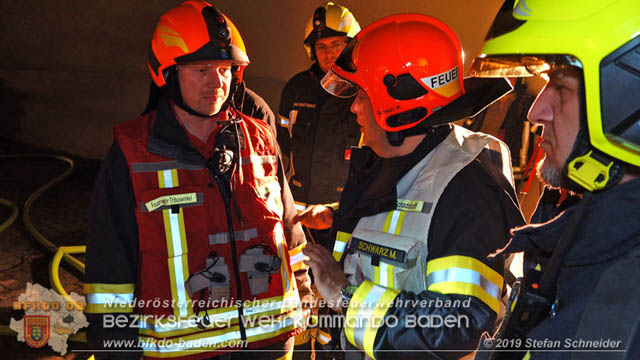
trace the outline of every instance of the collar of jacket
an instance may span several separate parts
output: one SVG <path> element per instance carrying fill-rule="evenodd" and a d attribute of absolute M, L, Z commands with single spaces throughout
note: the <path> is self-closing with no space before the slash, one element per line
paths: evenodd
<path fill-rule="evenodd" d="M 594 195 L 580 224 L 576 240 L 565 261 L 566 266 L 576 266 L 604 262 L 618 257 L 640 245 L 640 224 L 637 220 L 640 216 L 640 178 L 619 185 L 609 190 Z M 528 225 L 514 230 L 512 239 L 506 247 L 493 256 L 503 255 L 521 251 L 526 251 L 538 249 L 548 253 L 552 252 L 562 232 L 575 212 L 575 205 L 546 223 Z"/>
<path fill-rule="evenodd" d="M 344 219 L 357 218 L 374 215 L 395 209 L 397 205 L 397 185 L 398 181 L 446 138 L 452 130 L 451 126 L 447 124 L 430 129 L 427 135 L 410 154 L 399 157 L 387 159 L 382 159 L 370 148 L 366 146 L 359 148 L 352 148 L 348 179 L 340 201 L 340 212 L 344 214 Z"/>
<path fill-rule="evenodd" d="M 188 137 L 185 130 L 180 124 L 171 110 L 169 101 L 167 97 L 163 96 L 159 101 L 156 113 L 156 117 L 147 146 L 147 150 L 151 153 L 162 156 L 178 160 L 187 164 L 199 165 L 204 166 L 206 162 L 204 158 L 189 141 Z"/>

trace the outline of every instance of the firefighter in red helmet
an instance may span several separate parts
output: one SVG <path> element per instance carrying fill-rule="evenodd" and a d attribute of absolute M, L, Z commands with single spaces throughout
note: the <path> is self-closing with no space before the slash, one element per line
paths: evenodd
<path fill-rule="evenodd" d="M 255 355 L 260 359 L 276 359 L 291 353 L 294 337 L 306 326 L 306 316 L 301 307 L 301 297 L 310 296 L 308 274 L 290 254 L 297 254 L 306 243 L 301 227 L 293 224 L 295 209 L 278 154 L 275 137 L 268 125 L 238 111 L 232 98 L 249 61 L 243 41 L 236 27 L 229 18 L 205 1 L 189 0 L 164 14 L 158 22 L 152 39 L 148 65 L 153 81 L 159 90 L 156 108 L 114 128 L 114 142 L 101 168 L 94 190 L 90 207 L 85 291 L 90 325 L 87 336 L 92 348 L 112 351 L 137 349 L 147 358 L 207 359 L 231 352 L 226 357 L 239 358 L 237 350 L 268 349 Z M 108 349 L 105 340 L 138 338 L 137 344 L 128 349 Z M 140 358 L 140 352 L 123 351 L 118 353 L 98 352 L 96 358 Z M 109 323 L 115 316 L 140 320 Z"/>
<path fill-rule="evenodd" d="M 417 350 L 401 353 L 404 358 L 458 358 L 474 350 L 482 333 L 491 329 L 501 309 L 501 298 L 505 289 L 503 260 L 488 260 L 487 255 L 504 246 L 509 236 L 509 229 L 523 223 L 514 190 L 509 152 L 504 143 L 486 134 L 475 133 L 450 123 L 475 114 L 511 89 L 505 80 L 464 82 L 461 45 L 454 31 L 438 19 L 420 14 L 402 14 L 383 18 L 367 26 L 348 44 L 322 81 L 323 88 L 336 96 L 356 97 L 351 107 L 362 130 L 364 147 L 352 151 L 349 178 L 332 222 L 333 252 L 310 245 L 304 251 L 309 257 L 318 291 L 333 309 L 346 315 L 343 331 L 348 347 L 361 349 L 370 357 L 380 359 L 396 356 L 394 350 Z M 314 218 L 301 216 L 303 222 L 316 222 Z"/>

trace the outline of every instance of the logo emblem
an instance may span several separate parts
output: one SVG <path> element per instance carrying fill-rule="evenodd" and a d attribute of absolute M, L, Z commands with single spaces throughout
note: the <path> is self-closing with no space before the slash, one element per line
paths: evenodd
<path fill-rule="evenodd" d="M 25 315 L 23 319 L 25 332 L 25 342 L 31 347 L 36 348 L 40 348 L 48 343 L 50 334 L 50 320 L 49 316 L 35 315 Z"/>

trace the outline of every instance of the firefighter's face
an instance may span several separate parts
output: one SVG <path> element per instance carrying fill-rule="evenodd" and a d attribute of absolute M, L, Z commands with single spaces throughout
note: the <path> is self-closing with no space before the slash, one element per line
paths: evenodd
<path fill-rule="evenodd" d="M 377 124 L 370 101 L 366 93 L 361 89 L 359 89 L 350 109 L 356 116 L 357 123 L 360 125 L 363 136 L 363 145 L 369 146 L 379 156 L 383 158 L 389 158 L 395 156 L 395 150 L 392 145 L 389 144 L 385 131 Z"/>
<path fill-rule="evenodd" d="M 317 40 L 314 44 L 315 53 L 318 64 L 323 72 L 326 73 L 335 62 L 338 57 L 347 44 L 347 36 L 336 36 L 334 37 L 328 37 Z"/>
<path fill-rule="evenodd" d="M 539 174 L 548 184 L 561 187 L 563 170 L 575 142 L 580 126 L 580 95 L 581 81 L 578 71 L 570 69 L 565 69 L 559 71 L 548 73 L 550 80 L 536 99 L 529 112 L 528 117 L 531 122 L 544 126 L 542 137 L 541 148 L 546 155 L 543 161 L 539 166 Z"/>
<path fill-rule="evenodd" d="M 179 64 L 178 70 L 181 93 L 185 104 L 202 114 L 209 115 L 214 115 L 218 113 L 229 96 L 232 78 L 232 63 L 229 61 L 201 61 L 184 64 Z"/>

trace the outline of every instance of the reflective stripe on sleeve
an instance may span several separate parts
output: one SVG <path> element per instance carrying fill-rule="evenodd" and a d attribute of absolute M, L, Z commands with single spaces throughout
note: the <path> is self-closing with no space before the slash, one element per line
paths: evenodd
<path fill-rule="evenodd" d="M 305 265 L 303 261 L 309 258 L 304 255 L 303 250 L 306 246 L 306 243 L 288 251 L 290 259 L 291 268 L 293 272 L 294 272 L 308 268 L 308 265 Z"/>
<path fill-rule="evenodd" d="M 358 288 L 353 295 L 348 307 L 345 320 L 345 334 L 348 341 L 355 346 L 364 351 L 370 357 L 374 359 L 373 348 L 377 332 L 380 327 L 384 322 L 384 318 L 388 310 L 396 297 L 400 292 L 396 290 L 376 285 L 369 281 L 364 281 Z"/>
<path fill-rule="evenodd" d="M 278 257 L 283 260 L 286 256 L 284 246 L 285 236 L 283 228 L 281 223 L 278 223 L 274 228 L 274 235 L 276 242 Z M 292 288 L 290 276 L 293 273 L 288 265 L 286 261 L 282 261 L 281 265 L 280 272 L 282 279 L 282 285 L 285 292 L 289 292 Z"/>
<path fill-rule="evenodd" d="M 288 119 L 284 117 L 280 116 L 280 123 L 279 121 L 280 126 L 288 128 L 289 124 L 289 119 Z"/>
<path fill-rule="evenodd" d="M 294 202 L 294 206 L 297 211 L 300 212 L 306 209 L 306 204 L 301 202 L 295 201 Z"/>
<path fill-rule="evenodd" d="M 322 345 L 325 345 L 331 341 L 331 335 L 327 332 L 324 331 L 320 329 L 318 329 L 317 337 L 317 341 Z"/>
<path fill-rule="evenodd" d="M 336 235 L 336 239 L 333 250 L 333 255 L 334 259 L 339 263 L 348 243 L 351 237 L 351 234 L 344 232 L 338 231 Z"/>
<path fill-rule="evenodd" d="M 289 128 L 291 129 L 296 122 L 298 113 L 298 110 L 291 110 L 289 114 L 291 116 L 289 117 L 290 121 Z"/>
<path fill-rule="evenodd" d="M 474 296 L 486 304 L 494 311 L 498 314 L 500 306 L 500 300 L 503 282 L 503 277 L 481 261 L 471 257 L 455 255 L 432 260 L 427 263 L 427 278 L 428 290 L 444 294 L 456 294 Z"/>
<path fill-rule="evenodd" d="M 88 283 L 83 285 L 83 290 L 86 295 L 86 299 L 87 303 L 85 313 L 131 313 L 134 309 L 133 303 L 134 299 L 134 284 L 114 284 Z"/>

